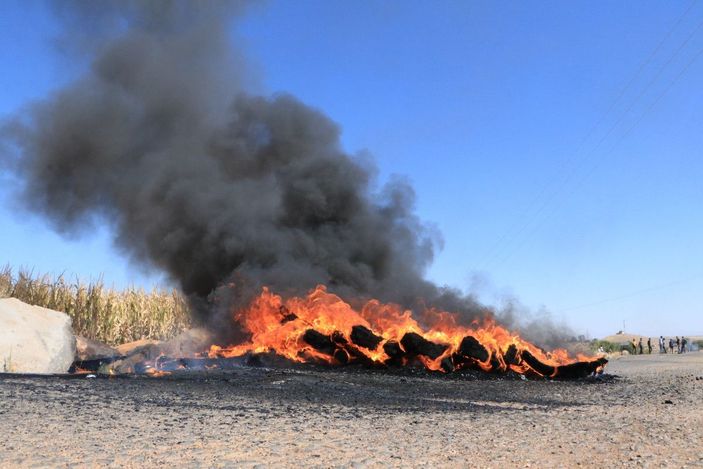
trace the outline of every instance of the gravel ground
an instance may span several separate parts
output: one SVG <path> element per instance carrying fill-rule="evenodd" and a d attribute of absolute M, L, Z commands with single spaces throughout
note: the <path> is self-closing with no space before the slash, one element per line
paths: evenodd
<path fill-rule="evenodd" d="M 0 375 L 0 467 L 84 467 L 107 466 L 132 467 L 174 466 L 181 467 L 250 467 L 254 466 L 357 467 L 416 466 L 449 467 L 559 467 L 588 466 L 703 467 L 703 352 L 684 355 L 629 356 L 612 361 L 606 371 L 619 377 L 598 382 L 556 382 L 398 374 L 365 371 L 279 370 L 252 368 L 161 378 L 96 379 Z"/>

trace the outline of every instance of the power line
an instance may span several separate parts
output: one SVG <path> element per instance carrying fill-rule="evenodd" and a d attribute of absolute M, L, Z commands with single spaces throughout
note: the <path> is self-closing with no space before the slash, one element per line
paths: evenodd
<path fill-rule="evenodd" d="M 504 232 L 489 250 L 485 259 L 480 265 L 479 270 L 483 270 L 497 258 L 503 244 L 510 246 L 515 238 L 523 233 L 536 217 L 540 215 L 545 208 L 556 196 L 561 189 L 569 180 L 581 165 L 590 155 L 586 153 L 566 175 L 556 182 L 550 185 L 545 185 L 542 189 L 531 201 L 528 205 L 527 213 L 531 212 L 538 202 L 546 196 L 546 200 L 539 206 L 535 214 L 520 225 L 514 225 L 513 229 Z M 637 80 L 644 70 L 651 62 L 684 19 L 696 4 L 697 0 L 692 1 L 638 68 L 619 93 L 616 98 L 580 142 L 576 149 L 567 160 L 561 164 L 560 169 L 570 166 L 577 159 L 576 157 L 595 131 L 609 116 L 626 93 Z M 640 93 L 616 122 L 599 141 L 591 151 L 591 155 L 601 145 L 644 93 Z M 658 71 L 654 79 L 650 81 L 645 88 L 645 93 L 661 74 L 664 69 L 685 46 L 701 25 L 699 25 L 677 50 L 674 54 Z"/>
<path fill-rule="evenodd" d="M 632 110 L 634 106 L 646 93 L 661 76 L 664 71 L 688 44 L 703 25 L 703 20 L 696 27 L 677 48 L 669 58 L 657 71 L 654 76 L 609 129 L 592 150 L 578 161 L 564 177 L 555 185 L 554 189 L 542 203 L 533 216 L 520 226 L 513 238 L 508 241 L 508 246 L 513 245 L 515 239 L 537 220 L 535 228 L 529 231 L 528 236 L 519 241 L 517 247 L 506 250 L 508 254 L 500 257 L 499 262 L 505 262 L 515 250 L 522 246 L 528 237 L 535 232 L 539 225 L 548 219 L 551 212 L 539 222 L 538 218 L 562 190 L 569 187 L 568 184 L 595 152 L 624 120 L 628 113 Z M 618 139 L 610 150 L 601 154 L 601 158 L 609 153 L 636 127 L 673 85 L 701 54 L 697 53 L 687 65 L 648 108 L 643 113 L 637 121 Z M 586 177 L 582 177 L 581 183 L 570 186 L 569 196 L 574 193 L 576 187 L 580 187 L 585 180 L 593 173 L 598 165 L 598 161 L 593 168 L 586 173 Z M 689 7 L 684 14 L 690 11 Z"/>
<path fill-rule="evenodd" d="M 688 283 L 703 278 L 703 274 L 699 274 L 694 276 L 666 283 L 637 290 L 624 294 L 595 301 L 564 309 L 558 310 L 561 312 L 565 312 L 577 310 L 625 299 L 638 296 L 643 294 L 668 288 Z"/>
<path fill-rule="evenodd" d="M 632 131 L 655 107 L 661 100 L 673 87 L 703 53 L 703 48 L 702 48 L 694 54 L 691 59 L 679 72 L 675 77 L 656 98 L 645 110 L 640 116 L 620 137 L 604 155 L 608 155 L 614 151 L 617 147 Z M 600 160 L 598 160 L 571 186 L 571 190 L 566 195 L 565 199 L 571 197 L 595 172 L 599 165 Z M 516 251 L 521 248 L 528 239 L 536 232 L 539 227 L 540 223 L 537 223 L 519 243 L 516 247 L 507 254 L 500 262 L 504 262 Z M 554 205 L 551 210 L 546 216 L 542 218 L 541 223 L 547 221 L 555 213 L 558 206 Z M 703 21 L 698 27 L 703 26 Z M 547 204 L 542 205 L 546 208 Z"/>

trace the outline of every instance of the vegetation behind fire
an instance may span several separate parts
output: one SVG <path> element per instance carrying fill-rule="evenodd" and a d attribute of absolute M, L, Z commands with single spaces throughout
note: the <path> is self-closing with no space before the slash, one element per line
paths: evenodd
<path fill-rule="evenodd" d="M 183 296 L 176 290 L 163 290 L 155 289 L 149 292 L 142 289 L 130 288 L 120 291 L 105 287 L 101 280 L 85 283 L 78 280 L 68 281 L 65 276 L 36 275 L 20 269 L 15 276 L 11 267 L 7 266 L 0 270 L 0 298 L 13 297 L 30 304 L 65 312 L 72 318 L 74 330 L 76 334 L 113 345 L 146 338 L 162 340 L 172 337 L 190 326 L 189 308 Z"/>

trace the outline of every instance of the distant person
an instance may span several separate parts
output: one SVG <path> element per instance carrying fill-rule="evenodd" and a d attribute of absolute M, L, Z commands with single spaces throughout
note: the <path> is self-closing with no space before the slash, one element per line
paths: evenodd
<path fill-rule="evenodd" d="M 671 338 L 669 340 L 669 345 L 670 353 L 674 354 L 674 340 L 675 339 Z"/>
<path fill-rule="evenodd" d="M 688 342 L 686 338 L 682 336 L 681 341 L 681 353 L 686 353 L 686 346 Z"/>
<path fill-rule="evenodd" d="M 637 354 L 637 343 L 635 338 L 633 338 L 631 343 L 632 349 L 633 356 Z"/>
<path fill-rule="evenodd" d="M 681 342 L 679 337 L 677 335 L 676 340 L 676 345 L 677 353 L 681 354 L 681 345 L 680 347 Z"/>
<path fill-rule="evenodd" d="M 652 351 L 652 348 L 651 337 L 648 337 L 647 343 L 648 353 L 649 354 L 651 355 Z"/>
<path fill-rule="evenodd" d="M 660 354 L 661 353 L 667 354 L 666 353 L 666 347 L 665 340 L 663 336 L 660 336 L 659 341 Z"/>
<path fill-rule="evenodd" d="M 642 355 L 644 353 L 643 348 L 643 340 L 641 337 L 639 340 L 638 346 L 639 350 L 639 354 Z"/>

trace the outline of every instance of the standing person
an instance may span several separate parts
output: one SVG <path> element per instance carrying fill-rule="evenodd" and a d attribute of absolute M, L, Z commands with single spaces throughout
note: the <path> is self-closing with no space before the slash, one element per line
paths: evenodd
<path fill-rule="evenodd" d="M 638 345 L 639 349 L 639 354 L 642 355 L 644 353 L 643 348 L 643 340 L 640 336 Z"/>
<path fill-rule="evenodd" d="M 673 338 L 670 338 L 669 341 L 669 345 L 670 353 L 673 354 L 674 342 Z"/>
<path fill-rule="evenodd" d="M 682 336 L 681 341 L 681 353 L 686 353 L 687 349 L 686 351 L 687 340 L 686 338 Z"/>
<path fill-rule="evenodd" d="M 665 340 L 663 336 L 660 336 L 659 341 L 660 354 L 661 353 L 667 354 L 666 353 L 666 347 Z"/>
<path fill-rule="evenodd" d="M 651 355 L 652 351 L 652 348 L 651 337 L 648 337 L 647 343 L 648 353 L 649 354 Z"/>
<path fill-rule="evenodd" d="M 676 345 L 677 353 L 681 354 L 680 339 L 677 335 L 676 340 Z"/>
<path fill-rule="evenodd" d="M 633 337 L 631 345 L 632 347 L 632 351 L 633 355 L 636 355 L 637 353 L 637 345 L 635 337 L 634 339 Z"/>

